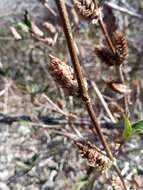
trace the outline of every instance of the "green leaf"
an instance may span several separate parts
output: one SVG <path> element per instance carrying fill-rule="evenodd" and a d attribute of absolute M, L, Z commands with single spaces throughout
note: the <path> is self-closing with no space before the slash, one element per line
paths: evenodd
<path fill-rule="evenodd" d="M 123 114 L 124 126 L 123 135 L 123 139 L 127 140 L 132 134 L 133 133 L 132 126 L 127 116 L 128 115 Z"/>
<path fill-rule="evenodd" d="M 133 133 L 139 133 L 143 132 L 143 120 L 139 120 L 141 121 L 138 121 L 132 124 L 132 127 Z"/>

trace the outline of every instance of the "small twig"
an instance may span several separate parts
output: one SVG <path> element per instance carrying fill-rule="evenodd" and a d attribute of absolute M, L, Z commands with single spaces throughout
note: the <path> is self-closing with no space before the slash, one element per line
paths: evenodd
<path fill-rule="evenodd" d="M 57 13 L 47 4 L 49 3 L 45 3 L 44 5 L 48 10 L 54 17 L 57 17 Z"/>
<path fill-rule="evenodd" d="M 137 13 L 129 10 L 129 9 L 119 6 L 118 5 L 111 2 L 107 2 L 106 0 L 105 4 L 110 7 L 114 9 L 129 15 L 135 17 L 135 18 L 143 20 L 143 15 Z"/>
<path fill-rule="evenodd" d="M 78 136 L 78 137 L 83 138 L 83 136 L 80 132 L 75 126 L 74 124 L 70 123 L 68 123 L 68 124 Z"/>
<path fill-rule="evenodd" d="M 129 114 L 128 100 L 128 95 L 126 95 L 125 94 L 124 99 L 125 113 L 128 114 Z M 121 64 L 118 68 L 119 68 L 119 73 L 120 79 L 123 84 L 125 84 L 125 80 L 123 75 L 122 66 Z"/>
<path fill-rule="evenodd" d="M 108 45 L 111 50 L 113 54 L 116 54 L 116 50 L 109 34 L 103 21 L 102 16 L 102 12 L 100 12 L 99 21 L 98 19 L 99 25 L 103 33 L 103 35 L 104 35 Z M 125 82 L 123 74 L 121 65 L 117 63 L 116 65 L 115 63 L 115 67 L 117 75 L 120 81 L 124 84 L 125 84 Z M 124 98 L 125 112 L 128 113 L 129 111 L 128 104 L 128 100 L 127 96 L 124 96 Z"/>
<path fill-rule="evenodd" d="M 38 127 L 42 129 L 47 131 L 51 131 L 51 132 L 56 134 L 59 135 L 64 136 L 74 141 L 81 139 L 82 138 L 77 136 L 77 135 L 69 133 L 65 131 L 60 131 L 59 129 L 55 129 L 55 127 L 50 127 L 47 125 L 45 125 L 41 123 L 30 123 L 30 126 L 34 127 Z"/>
<path fill-rule="evenodd" d="M 114 55 L 116 52 L 116 51 L 111 39 L 109 34 L 108 33 L 108 32 L 102 18 L 102 12 L 100 11 L 99 19 L 98 22 L 101 29 L 104 35 L 109 47 L 113 53 Z"/>
<path fill-rule="evenodd" d="M 108 106 L 101 93 L 98 87 L 95 82 L 91 81 L 91 83 L 93 87 L 94 91 L 95 89 L 96 94 L 98 97 L 103 106 L 107 113 L 109 117 L 113 123 L 117 123 L 116 119 L 115 119 L 110 110 Z"/>
<path fill-rule="evenodd" d="M 65 112 L 56 105 L 49 97 L 44 94 L 43 93 L 43 97 L 53 106 L 53 109 L 54 107 L 56 111 L 65 116 L 69 116 L 69 114 Z"/>
<path fill-rule="evenodd" d="M 70 125 L 70 126 L 75 132 L 79 137 L 82 137 L 81 133 L 75 128 L 73 124 L 70 120 L 70 115 L 71 114 L 67 113 L 61 109 L 48 97 L 44 94 L 43 93 L 43 97 L 45 97 L 48 102 L 54 107 L 56 111 L 63 115 L 67 117 L 68 123 L 66 124 Z"/>

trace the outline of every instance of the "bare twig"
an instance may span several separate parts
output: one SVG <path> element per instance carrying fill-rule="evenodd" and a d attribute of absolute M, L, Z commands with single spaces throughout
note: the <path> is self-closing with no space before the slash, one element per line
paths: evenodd
<path fill-rule="evenodd" d="M 68 18 L 68 16 L 65 5 L 65 1 L 63 0 L 56 0 L 56 3 L 63 23 L 63 27 L 67 42 L 73 65 L 76 75 L 78 83 L 84 103 L 91 119 L 95 127 L 96 128 L 92 128 L 93 132 L 97 135 L 97 133 L 99 137 L 107 153 L 107 154 L 110 158 L 110 159 L 114 160 L 114 158 L 103 135 L 96 117 L 95 113 L 91 104 L 90 98 L 87 91 L 83 81 L 83 76 L 80 65 L 78 57 L 76 51 L 74 43 L 74 41 L 70 25 Z"/>
<path fill-rule="evenodd" d="M 49 3 L 45 3 L 44 5 L 48 10 L 54 17 L 57 17 L 57 13 L 47 4 Z"/>
<path fill-rule="evenodd" d="M 143 20 L 141 19 L 143 19 L 143 15 L 140 14 L 135 11 L 137 10 L 131 11 L 129 9 L 119 6 L 118 5 L 111 2 L 107 2 L 106 0 L 105 4 L 110 7 L 121 12 L 131 16 L 135 18 Z"/>
<path fill-rule="evenodd" d="M 50 132 L 54 133 L 58 135 L 64 136 L 70 139 L 71 140 L 75 141 L 80 139 L 81 141 L 81 137 L 78 136 L 74 134 L 70 133 L 69 133 L 66 131 L 57 129 L 54 127 L 49 127 L 49 126 L 42 123 L 30 123 L 30 126 L 34 127 L 38 128 L 37 127 L 47 131 Z"/>
<path fill-rule="evenodd" d="M 98 22 L 101 29 L 104 35 L 106 40 L 109 47 L 113 53 L 114 55 L 116 52 L 116 51 L 111 39 L 109 34 L 108 33 L 108 32 L 102 18 L 102 13 L 100 10 L 100 14 Z"/>
<path fill-rule="evenodd" d="M 113 123 L 117 123 L 116 119 L 115 119 L 110 110 L 108 106 L 101 93 L 98 87 L 95 82 L 91 81 L 91 83 L 93 87 L 93 88 L 95 91 L 99 99 L 106 111 L 109 117 Z"/>
<path fill-rule="evenodd" d="M 47 103 L 50 103 L 52 107 L 57 111 L 55 112 L 58 112 L 63 115 L 65 116 L 69 116 L 69 114 L 64 111 L 57 106 L 49 97 L 44 94 L 43 93 L 43 97 L 49 102 Z"/>

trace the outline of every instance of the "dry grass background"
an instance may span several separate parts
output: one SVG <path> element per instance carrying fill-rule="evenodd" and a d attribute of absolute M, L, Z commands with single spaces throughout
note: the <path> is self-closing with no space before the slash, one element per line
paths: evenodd
<path fill-rule="evenodd" d="M 0 30 L 0 189 L 29 190 L 76 190 L 83 189 L 87 190 L 96 189 L 112 189 L 110 182 L 105 175 L 100 176 L 99 172 L 95 169 L 88 166 L 86 162 L 80 158 L 71 140 L 63 136 L 55 134 L 55 130 L 62 131 L 70 134 L 83 135 L 85 139 L 89 139 L 95 143 L 100 147 L 100 144 L 88 129 L 89 120 L 83 106 L 78 99 L 74 100 L 64 96 L 63 92 L 55 83 L 49 74 L 47 68 L 49 60 L 48 55 L 53 54 L 71 65 L 63 32 L 59 24 L 59 20 L 54 19 L 54 22 L 58 35 L 57 41 L 53 47 L 43 43 L 33 40 L 29 34 L 23 34 L 23 40 L 19 41 L 15 41 L 10 32 L 8 27 L 2 26 Z M 114 11 L 120 28 L 127 36 L 129 44 L 129 58 L 125 66 L 125 75 L 129 84 L 133 90 L 133 103 L 130 107 L 132 121 L 143 118 L 143 104 L 142 57 L 143 48 L 142 43 L 142 35 L 143 29 L 142 20 L 130 16 L 116 10 Z M 95 44 L 100 43 L 104 40 L 97 26 L 93 26 L 82 21 L 76 24 L 74 19 L 70 21 L 73 23 L 73 29 L 80 52 L 80 57 L 83 68 L 87 77 L 96 82 L 104 97 L 112 97 L 112 100 L 117 101 L 120 97 L 112 92 L 105 83 L 105 79 L 113 74 L 113 68 L 109 68 L 101 62 L 96 56 L 94 52 L 94 48 Z M 126 180 L 128 180 L 133 187 L 129 189 L 143 189 L 143 167 L 142 134 L 134 137 L 126 143 L 119 155 L 119 164 L 123 171 Z M 116 126 L 110 125 L 115 129 L 108 129 L 109 123 L 111 122 L 103 108 L 91 86 L 89 86 L 94 105 L 99 121 L 105 124 L 103 130 L 110 144 L 113 149 L 115 145 L 115 138 L 121 134 L 121 129 Z M 132 6 L 141 13 L 142 10 L 140 2 L 134 2 L 128 1 L 128 5 Z M 67 113 L 72 114 L 70 122 L 67 118 Z M 59 106 L 60 110 L 55 106 L 55 104 Z M 110 103 L 110 98 L 106 101 Z M 73 123 L 78 122 L 78 125 Z"/>

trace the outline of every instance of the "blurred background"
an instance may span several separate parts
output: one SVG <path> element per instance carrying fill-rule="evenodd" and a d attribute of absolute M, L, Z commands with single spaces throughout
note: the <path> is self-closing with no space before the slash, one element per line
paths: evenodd
<path fill-rule="evenodd" d="M 71 62 L 56 6 L 54 0 L 4 0 L 0 2 L 0 190 L 78 190 L 83 189 L 87 190 L 114 189 L 113 186 L 114 181 L 109 179 L 104 175 L 100 175 L 99 171 L 91 167 L 79 156 L 75 147 L 72 141 L 63 135 L 58 134 L 59 131 L 71 135 L 81 136 L 93 142 L 101 148 L 101 145 L 89 129 L 90 121 L 81 100 L 71 97 L 66 96 L 61 88 L 57 86 L 53 79 L 48 72 L 49 54 L 51 54 L 71 65 Z M 123 95 L 113 92 L 107 85 L 106 80 L 112 77 L 113 81 L 116 76 L 113 68 L 108 66 L 101 62 L 95 53 L 94 46 L 105 44 L 105 40 L 98 25 L 94 25 L 79 18 L 74 8 L 72 1 L 67 0 L 66 3 L 72 28 L 77 45 L 78 53 L 83 71 L 89 82 L 89 90 L 98 119 L 103 126 L 103 131 L 109 142 L 112 150 L 115 150 L 115 146 L 120 138 L 123 129 L 122 118 L 116 108 L 123 107 L 122 103 Z M 143 68 L 143 0 L 136 1 L 128 0 L 105 0 L 103 7 L 103 17 L 109 31 L 112 30 L 122 31 L 125 35 L 128 41 L 129 51 L 129 56 L 123 66 L 124 75 L 126 83 L 132 91 L 129 97 L 129 109 L 131 122 L 143 119 L 143 82 L 142 78 Z M 142 135 L 136 135 L 125 144 L 118 156 L 119 164 L 126 179 L 131 190 L 143 190 L 143 154 L 142 145 L 143 139 Z M 91 80 L 95 82 L 99 89 L 117 122 L 115 125 L 106 112 L 96 93 L 94 86 L 91 85 Z M 34 29 L 32 35 L 25 23 L 27 16 L 34 25 Z M 112 170 L 109 175 L 110 179 L 112 174 L 115 176 Z"/>

